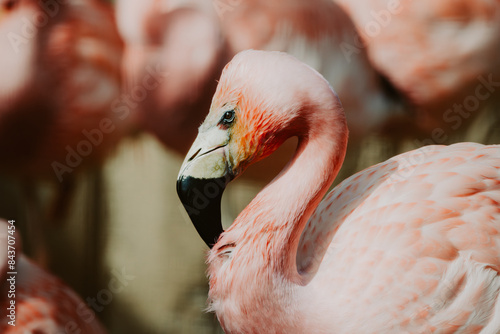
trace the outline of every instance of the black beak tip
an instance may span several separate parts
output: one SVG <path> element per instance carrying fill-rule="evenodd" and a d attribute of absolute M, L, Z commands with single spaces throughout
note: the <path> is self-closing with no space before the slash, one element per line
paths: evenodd
<path fill-rule="evenodd" d="M 180 176 L 177 181 L 176 189 L 179 197 L 193 224 L 201 237 L 211 249 L 220 236 L 224 231 L 222 227 L 220 210 L 222 194 L 229 180 L 227 177 L 212 179 L 201 179 L 188 176 Z"/>

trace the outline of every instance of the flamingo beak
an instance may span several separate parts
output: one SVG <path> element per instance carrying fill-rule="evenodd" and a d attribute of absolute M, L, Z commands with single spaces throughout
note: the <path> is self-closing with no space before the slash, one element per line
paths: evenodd
<path fill-rule="evenodd" d="M 191 148 L 181 168 L 177 181 L 177 192 L 181 201 L 196 229 L 200 236 L 211 249 L 216 242 L 220 235 L 224 232 L 221 220 L 221 200 L 223 192 L 227 184 L 234 178 L 227 162 L 227 140 L 220 141 L 211 143 L 198 136 Z"/>

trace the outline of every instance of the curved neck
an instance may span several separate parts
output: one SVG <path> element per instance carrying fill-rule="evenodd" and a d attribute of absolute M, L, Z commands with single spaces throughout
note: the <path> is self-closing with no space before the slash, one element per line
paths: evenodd
<path fill-rule="evenodd" d="M 301 255 L 297 253 L 300 238 L 306 224 L 334 180 L 343 162 L 347 146 L 347 140 L 348 132 L 344 113 L 337 99 L 327 108 L 310 112 L 306 115 L 306 125 L 298 135 L 299 141 L 297 151 L 289 164 L 271 183 L 262 190 L 240 215 L 235 223 L 241 223 L 253 231 L 262 235 L 260 240 L 264 242 L 269 253 L 269 261 L 276 271 L 292 282 L 303 285 L 307 283 L 317 270 L 317 266 L 308 263 L 320 263 L 313 260 L 322 258 L 327 248 L 318 247 L 317 252 L 311 252 L 310 248 L 306 254 L 314 254 L 314 259 L 302 259 Z M 312 246 L 324 244 L 316 241 Z"/>

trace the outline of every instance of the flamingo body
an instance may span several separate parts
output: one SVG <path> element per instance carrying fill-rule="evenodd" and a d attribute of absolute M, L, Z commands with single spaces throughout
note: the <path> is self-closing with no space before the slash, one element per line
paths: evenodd
<path fill-rule="evenodd" d="M 0 20 L 0 43 L 3 51 L 0 57 L 0 102 L 0 151 L 6 162 L 1 168 L 19 175 L 40 177 L 64 181 L 73 170 L 83 165 L 91 165 L 101 161 L 108 153 L 124 132 L 123 128 L 126 123 L 112 107 L 112 102 L 119 97 L 121 80 L 119 64 L 121 59 L 122 43 L 114 23 L 113 13 L 107 4 L 94 0 L 41 3 L 31 0 L 1 1 L 0 4 L 2 13 Z"/>
<path fill-rule="evenodd" d="M 97 319 L 96 314 L 70 289 L 59 279 L 44 271 L 24 256 L 20 254 L 17 266 L 16 285 L 16 311 L 15 326 L 8 325 L 10 318 L 4 317 L 0 323 L 0 332 L 7 334 L 24 332 L 33 333 L 63 333 L 81 330 L 82 333 L 107 333 Z M 5 299 L 0 305 L 4 311 L 10 306 L 9 299 L 1 297 Z M 7 292 L 7 284 L 4 284 L 3 291 Z"/>
<path fill-rule="evenodd" d="M 466 143 L 449 146 L 429 146 L 397 156 L 348 178 L 323 198 L 342 165 L 347 145 L 347 124 L 339 99 L 320 74 L 290 56 L 276 52 L 246 51 L 237 55 L 224 69 L 209 113 L 181 169 L 178 181 L 179 195 L 196 227 L 211 249 L 208 258 L 210 285 L 210 310 L 215 311 L 226 333 L 497 333 L 500 329 L 500 312 L 497 303 L 500 291 L 500 147 Z M 212 204 L 218 205 L 220 199 L 213 189 L 214 185 L 238 176 L 252 163 L 269 155 L 290 136 L 298 136 L 298 149 L 287 167 L 257 195 L 226 231 L 222 232 Z M 200 192 L 213 200 L 200 205 Z"/>
<path fill-rule="evenodd" d="M 13 277 L 9 273 L 7 253 L 7 236 L 9 235 L 6 222 L 0 219 L 0 244 L 1 248 L 0 275 L 1 280 L 0 288 L 2 295 L 0 302 L 3 317 L 0 321 L 0 332 L 5 334 L 24 333 L 57 333 L 76 332 L 101 334 L 106 332 L 97 319 L 96 314 L 88 308 L 86 303 L 82 300 L 60 280 L 43 270 L 21 253 L 21 241 L 18 234 L 15 234 L 15 265 L 14 286 L 6 279 Z M 15 319 L 7 317 L 10 311 L 6 311 L 11 305 L 11 300 L 15 301 Z M 9 321 L 16 325 L 9 324 Z"/>
<path fill-rule="evenodd" d="M 222 246 L 237 236 L 247 236 L 233 249 L 223 248 L 210 254 L 211 292 L 211 309 L 215 311 L 227 333 L 259 333 L 266 327 L 272 333 L 428 333 L 438 330 L 453 333 L 496 333 L 500 328 L 500 314 L 497 307 L 500 290 L 500 148 L 467 143 L 448 146 L 430 146 L 400 155 L 378 165 L 373 166 L 345 180 L 329 193 L 314 212 L 302 234 L 297 257 L 298 262 L 313 258 L 320 262 L 317 273 L 307 285 L 291 287 L 270 270 L 278 260 L 266 257 L 267 242 L 276 231 L 269 231 L 266 225 L 240 218 L 225 233 L 219 242 Z M 324 259 L 316 259 L 316 252 L 324 246 Z M 248 208 L 241 215 L 249 215 Z"/>
<path fill-rule="evenodd" d="M 479 107 L 475 101 L 489 101 L 493 95 L 498 96 L 498 88 L 500 76 L 498 51 L 500 47 L 500 6 L 498 1 L 483 0 L 479 1 L 464 0 L 456 1 L 450 0 L 437 2 L 429 1 L 410 2 L 377 0 L 359 1 L 336 0 L 347 12 L 355 24 L 359 34 L 363 40 L 369 57 L 375 68 L 387 77 L 396 88 L 416 109 L 417 116 L 415 120 L 417 125 L 429 132 L 438 126 L 457 130 Z M 353 40 L 345 41 L 359 53 L 360 46 Z M 456 104 L 465 106 L 467 110 L 459 112 L 452 107 Z M 460 115 L 461 121 L 455 119 Z M 450 108 L 455 111 L 446 112 Z"/>

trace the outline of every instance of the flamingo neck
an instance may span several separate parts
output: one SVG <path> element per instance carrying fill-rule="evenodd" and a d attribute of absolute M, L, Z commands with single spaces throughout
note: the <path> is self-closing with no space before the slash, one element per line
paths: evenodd
<path fill-rule="evenodd" d="M 262 246 L 266 248 L 269 253 L 269 262 L 272 268 L 293 283 L 304 285 L 309 281 L 317 270 L 317 266 L 310 266 L 309 263 L 319 263 L 310 259 L 302 259 L 297 252 L 300 238 L 305 226 L 337 175 L 343 162 L 347 146 L 348 131 L 343 110 L 337 103 L 334 107 L 321 111 L 316 111 L 310 114 L 313 119 L 308 121 L 308 126 L 298 135 L 299 141 L 297 151 L 289 164 L 271 183 L 262 190 L 240 215 L 235 223 L 241 223 L 252 232 L 244 234 L 251 236 L 251 240 L 255 240 L 255 234 L 261 235 Z M 322 258 L 324 254 L 315 254 L 315 257 Z"/>

